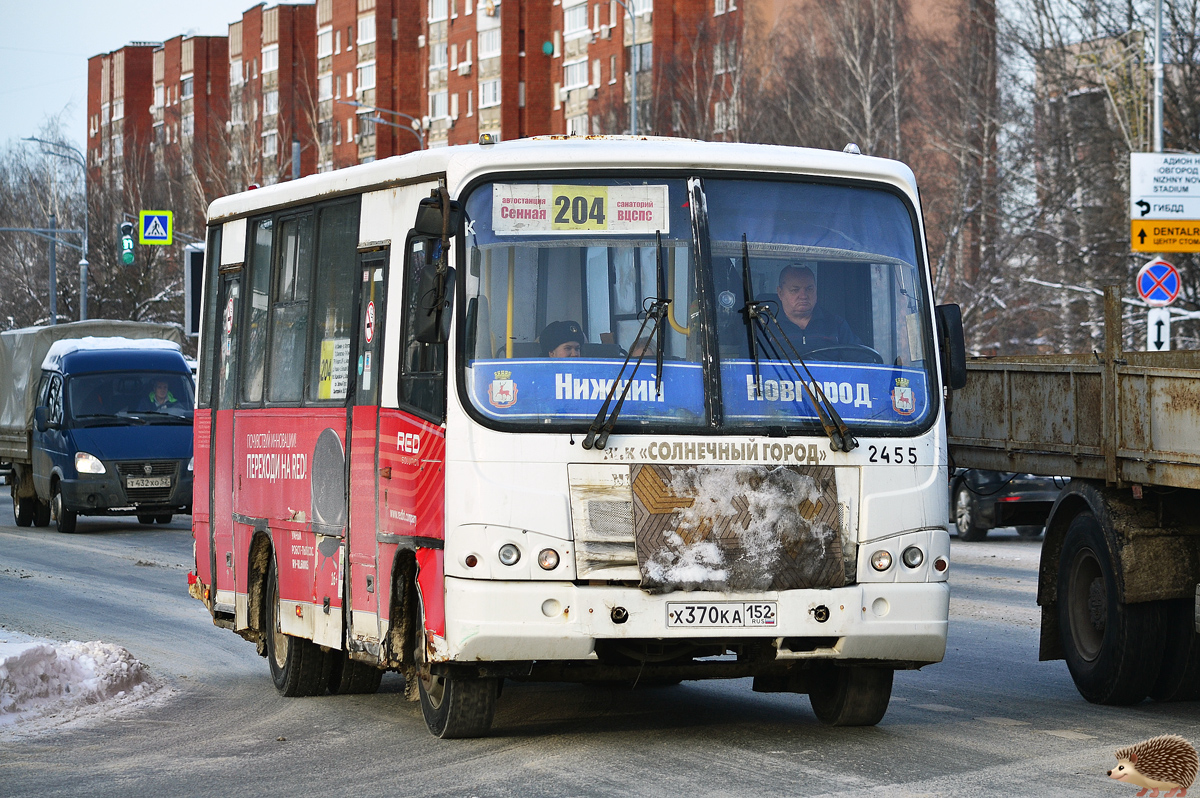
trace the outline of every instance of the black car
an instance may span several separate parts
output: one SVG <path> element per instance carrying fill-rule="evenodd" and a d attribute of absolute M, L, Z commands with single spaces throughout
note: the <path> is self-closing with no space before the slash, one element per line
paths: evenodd
<path fill-rule="evenodd" d="M 951 520 L 957 529 L 959 539 L 965 541 L 982 541 L 991 528 L 1014 526 L 1021 538 L 1034 539 L 1040 536 L 1053 504 L 1068 480 L 1064 478 L 971 469 L 960 469 L 952 474 L 950 485 Z"/>

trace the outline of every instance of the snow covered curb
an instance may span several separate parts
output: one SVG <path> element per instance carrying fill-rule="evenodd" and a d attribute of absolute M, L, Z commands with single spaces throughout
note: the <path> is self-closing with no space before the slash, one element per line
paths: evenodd
<path fill-rule="evenodd" d="M 155 693 L 159 686 L 142 663 L 123 647 L 97 641 L 60 643 L 0 629 L 0 732 L 15 732 L 24 728 L 30 720 L 41 719 L 65 722 L 86 715 L 100 714 L 141 701 Z M 35 723 L 38 728 L 56 724 Z"/>

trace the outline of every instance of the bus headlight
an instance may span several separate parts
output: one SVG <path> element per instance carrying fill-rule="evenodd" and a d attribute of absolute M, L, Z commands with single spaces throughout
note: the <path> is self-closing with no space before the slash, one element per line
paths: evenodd
<path fill-rule="evenodd" d="M 515 545 L 510 543 L 506 543 L 499 548 L 498 553 L 498 557 L 501 563 L 507 566 L 513 566 L 519 561 L 521 556 L 519 548 Z"/>
<path fill-rule="evenodd" d="M 83 452 L 77 452 L 75 456 L 75 467 L 78 473 L 85 474 L 102 474 L 106 472 L 104 464 L 97 458 L 89 453 Z"/>
<path fill-rule="evenodd" d="M 553 549 L 548 548 L 542 550 L 538 556 L 538 563 L 541 568 L 548 571 L 555 569 L 559 563 L 559 554 Z"/>
<path fill-rule="evenodd" d="M 879 550 L 872 554 L 870 560 L 872 566 L 876 571 L 883 572 L 888 570 L 892 563 L 892 556 L 890 552 L 886 550 Z"/>
<path fill-rule="evenodd" d="M 914 569 L 920 566 L 923 562 L 924 558 L 924 554 L 918 546 L 913 545 L 906 548 L 902 554 L 902 560 L 905 566 Z"/>

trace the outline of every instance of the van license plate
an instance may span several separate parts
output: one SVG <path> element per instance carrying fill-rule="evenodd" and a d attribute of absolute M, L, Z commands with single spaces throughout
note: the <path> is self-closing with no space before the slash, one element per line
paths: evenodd
<path fill-rule="evenodd" d="M 171 484 L 171 477 L 127 477 L 126 487 L 131 489 L 144 488 L 168 488 Z"/>
<path fill-rule="evenodd" d="M 730 628 L 753 627 L 776 627 L 778 620 L 776 602 L 693 602 L 689 603 L 667 603 L 668 627 L 715 627 Z"/>

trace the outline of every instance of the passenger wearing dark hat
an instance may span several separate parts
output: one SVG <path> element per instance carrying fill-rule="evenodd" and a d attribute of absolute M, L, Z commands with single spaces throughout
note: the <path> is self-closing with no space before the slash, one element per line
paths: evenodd
<path fill-rule="evenodd" d="M 544 355 L 551 358 L 580 357 L 584 336 L 580 325 L 576 322 L 567 320 L 549 323 L 538 338 Z"/>

